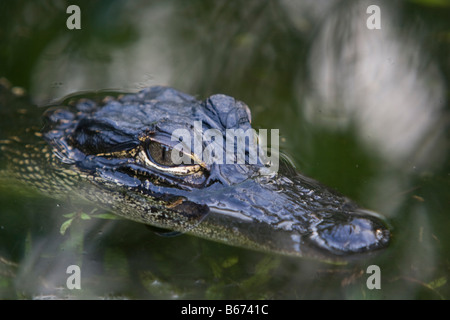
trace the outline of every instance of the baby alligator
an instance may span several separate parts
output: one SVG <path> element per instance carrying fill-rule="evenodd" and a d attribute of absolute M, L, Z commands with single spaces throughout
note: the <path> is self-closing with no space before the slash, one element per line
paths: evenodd
<path fill-rule="evenodd" d="M 380 216 L 363 209 L 336 192 L 296 172 L 290 164 L 281 161 L 278 170 L 271 172 L 261 156 L 252 163 L 248 162 L 251 147 L 247 140 L 244 150 L 244 163 L 221 161 L 205 161 L 198 152 L 214 144 L 216 156 L 221 147 L 225 150 L 227 129 L 250 129 L 250 112 L 246 104 L 224 95 L 214 95 L 202 101 L 171 88 L 163 87 L 149 87 L 137 93 L 123 94 L 108 92 L 76 94 L 44 110 L 33 106 L 27 97 L 14 95 L 5 85 L 0 85 L 0 113 L 1 119 L 0 140 L 0 163 L 4 175 L 21 180 L 52 197 L 79 197 L 131 220 L 177 232 L 186 233 L 232 245 L 290 255 L 337 260 L 385 248 L 390 241 L 390 232 Z M 193 146 L 187 137 L 173 139 L 172 133 L 178 129 L 195 137 L 199 127 L 202 132 L 214 128 L 215 137 L 201 141 L 202 149 L 174 149 L 182 143 Z M 175 162 L 172 154 L 191 161 Z"/>

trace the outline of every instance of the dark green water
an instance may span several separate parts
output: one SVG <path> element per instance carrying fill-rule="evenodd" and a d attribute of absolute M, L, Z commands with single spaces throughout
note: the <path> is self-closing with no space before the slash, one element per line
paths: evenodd
<path fill-rule="evenodd" d="M 282 150 L 292 159 L 298 170 L 336 189 L 365 207 L 380 212 L 388 218 L 393 230 L 393 243 L 388 249 L 375 256 L 343 265 L 332 265 L 317 261 L 285 257 L 240 249 L 184 235 L 172 238 L 160 237 L 143 225 L 123 220 L 83 219 L 80 213 L 63 236 L 59 229 L 72 212 L 91 212 L 93 208 L 52 200 L 39 195 L 24 195 L 13 185 L 0 185 L 0 299 L 28 298 L 261 299 L 449 299 L 450 251 L 450 179 L 448 125 L 449 118 L 450 34 L 450 3 L 443 1 L 190 1 L 78 1 L 81 11 L 81 30 L 67 30 L 67 1 L 1 1 L 0 6 L 0 73 L 15 85 L 24 87 L 39 105 L 76 91 L 106 89 L 135 90 L 152 85 L 169 85 L 202 99 L 214 93 L 225 93 L 245 102 L 251 107 L 255 128 L 280 129 Z M 66 267 L 73 264 L 81 266 L 81 291 L 66 288 Z M 373 3 L 381 9 L 381 29 L 368 30 L 366 9 Z M 381 289 L 368 290 L 366 269 L 371 265 L 379 265 L 381 272 Z"/>

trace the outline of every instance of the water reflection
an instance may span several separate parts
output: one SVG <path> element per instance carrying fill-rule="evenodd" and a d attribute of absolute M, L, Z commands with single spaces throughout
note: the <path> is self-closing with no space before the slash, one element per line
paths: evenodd
<path fill-rule="evenodd" d="M 339 7 L 329 11 L 321 21 L 318 33 L 313 42 L 309 63 L 313 94 L 305 98 L 310 101 L 304 111 L 310 121 L 337 128 L 342 127 L 355 126 L 364 145 L 374 148 L 386 160 L 397 166 L 411 170 L 441 164 L 445 150 L 442 146 L 443 139 L 442 112 L 445 105 L 445 86 L 440 70 L 427 51 L 423 51 L 423 31 L 420 25 L 413 25 L 406 30 L 398 25 L 400 18 L 399 8 L 391 2 L 377 2 L 381 9 L 382 17 L 380 30 L 369 30 L 366 26 L 367 15 L 365 10 L 373 1 L 358 1 L 344 7 Z"/>
<path fill-rule="evenodd" d="M 423 237 L 423 232 L 432 232 L 430 214 L 423 203 L 411 205 L 411 192 L 418 187 L 417 177 L 434 171 L 442 166 L 447 156 L 446 138 L 448 121 L 444 109 L 446 105 L 446 83 L 437 63 L 424 45 L 426 41 L 426 29 L 423 24 L 412 21 L 403 21 L 401 4 L 384 1 L 346 2 L 347 6 L 333 5 L 322 17 L 308 57 L 310 91 L 297 96 L 303 107 L 302 111 L 307 121 L 336 132 L 354 130 L 364 149 L 379 160 L 380 169 L 366 184 L 366 193 L 371 194 L 370 203 L 386 214 L 396 216 L 403 212 L 407 215 L 401 225 L 408 225 L 409 230 L 395 231 L 404 233 L 399 237 L 407 243 L 402 249 L 401 257 L 397 256 L 399 269 L 408 270 L 414 265 L 421 270 L 421 277 L 432 278 L 438 263 L 437 251 L 431 236 Z M 381 8 L 381 30 L 369 30 L 366 26 L 366 8 L 375 3 Z M 411 286 L 418 274 L 406 272 L 401 277 L 404 287 Z M 391 294 L 400 296 L 398 288 L 392 288 Z M 300 85 L 305 82 L 301 78 Z"/>

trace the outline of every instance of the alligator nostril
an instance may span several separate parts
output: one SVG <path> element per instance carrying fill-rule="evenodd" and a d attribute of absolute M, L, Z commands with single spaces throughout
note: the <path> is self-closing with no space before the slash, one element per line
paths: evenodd
<path fill-rule="evenodd" d="M 375 230 L 375 236 L 378 242 L 384 244 L 388 243 L 390 238 L 390 233 L 388 229 L 379 228 Z"/>
<path fill-rule="evenodd" d="M 377 240 L 381 240 L 382 239 L 384 235 L 383 234 L 383 230 L 379 229 L 376 229 L 375 233 L 376 237 Z"/>
<path fill-rule="evenodd" d="M 363 252 L 375 249 L 380 249 L 386 245 L 389 241 L 389 231 L 377 222 L 370 216 L 365 217 L 346 213 L 341 215 L 338 220 L 335 214 L 335 223 L 320 223 L 315 227 L 314 236 L 310 238 L 315 244 L 324 249 L 330 250 L 341 254 Z"/>

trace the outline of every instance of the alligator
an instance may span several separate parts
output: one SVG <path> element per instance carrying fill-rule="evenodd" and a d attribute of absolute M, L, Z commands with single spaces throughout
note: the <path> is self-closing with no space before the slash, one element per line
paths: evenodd
<path fill-rule="evenodd" d="M 189 149 L 176 148 L 182 140 L 172 139 L 174 130 L 181 129 L 194 134 L 194 122 L 200 123 L 202 130 L 215 129 L 225 140 L 227 129 L 251 129 L 251 115 L 249 106 L 227 95 L 215 94 L 202 101 L 169 87 L 157 86 L 146 88 L 136 93 L 111 92 L 107 91 L 76 93 L 43 108 L 34 106 L 30 97 L 1 83 L 0 88 L 0 166 L 3 177 L 19 180 L 50 197 L 77 197 L 120 216 L 174 233 L 185 233 L 235 246 L 292 256 L 317 258 L 324 260 L 342 260 L 363 256 L 387 247 L 391 238 L 390 228 L 385 219 L 377 213 L 362 208 L 337 192 L 297 172 L 293 165 L 281 158 L 277 171 L 269 170 L 263 156 L 253 164 L 248 161 L 231 163 L 215 161 L 204 161 L 200 155 Z M 172 154 L 178 154 L 193 161 L 177 162 L 173 160 Z M 220 135 L 215 135 L 216 146 L 226 146 Z M 248 142 L 245 146 L 246 160 L 250 151 Z"/>

